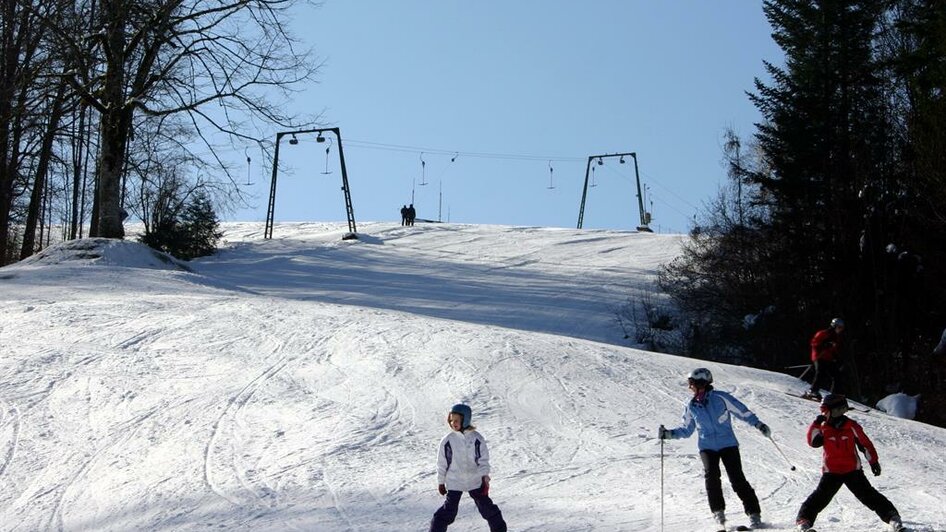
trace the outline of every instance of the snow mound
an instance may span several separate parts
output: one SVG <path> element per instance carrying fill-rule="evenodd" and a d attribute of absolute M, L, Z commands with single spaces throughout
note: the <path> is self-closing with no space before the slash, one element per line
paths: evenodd
<path fill-rule="evenodd" d="M 17 264 L 24 265 L 39 266 L 81 262 L 92 265 L 155 269 L 192 271 L 185 263 L 165 253 L 158 251 L 138 242 L 105 238 L 87 238 L 63 242 L 49 247 Z"/>
<path fill-rule="evenodd" d="M 880 400 L 876 405 L 878 409 L 896 417 L 907 419 L 914 419 L 917 409 L 920 395 L 912 396 L 902 393 L 896 393 L 887 396 Z"/>

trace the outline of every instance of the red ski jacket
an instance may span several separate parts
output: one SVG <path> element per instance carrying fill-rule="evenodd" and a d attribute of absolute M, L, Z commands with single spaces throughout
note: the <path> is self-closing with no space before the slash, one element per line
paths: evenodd
<path fill-rule="evenodd" d="M 877 463 L 878 458 L 874 445 L 857 422 L 844 416 L 835 421 L 821 423 L 813 422 L 808 430 L 807 436 L 808 444 L 812 447 L 823 447 L 823 464 L 822 471 L 826 473 L 845 474 L 862 468 L 861 460 L 857 450 L 864 453 L 869 464 Z"/>
<path fill-rule="evenodd" d="M 841 339 L 837 332 L 832 328 L 820 330 L 810 339 L 811 353 L 811 359 L 813 362 L 817 360 L 832 361 L 836 360 L 839 356 Z"/>

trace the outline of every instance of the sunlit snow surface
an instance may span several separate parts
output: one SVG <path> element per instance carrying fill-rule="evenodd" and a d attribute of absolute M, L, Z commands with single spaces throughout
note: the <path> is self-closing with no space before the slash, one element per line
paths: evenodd
<path fill-rule="evenodd" d="M 630 347 L 616 314 L 631 295 L 652 292 L 656 267 L 677 255 L 682 236 L 497 226 L 360 224 L 360 241 L 341 241 L 347 227 L 337 224 L 276 224 L 273 240 L 262 240 L 262 224 L 225 224 L 225 249 L 216 256 L 180 265 L 133 242 L 87 240 L 55 247 L 27 261 L 0 269 L 0 530 L 220 530 L 423 531 L 442 498 L 436 493 L 435 454 L 450 404 L 467 401 L 493 455 L 493 495 L 513 531 L 628 531 L 661 529 L 661 461 L 656 426 L 677 424 L 687 395 L 684 374 L 695 365 L 713 369 L 718 386 L 744 400 L 771 428 L 779 448 L 752 428 L 736 424 L 745 468 L 774 530 L 789 528 L 800 505 L 819 478 L 820 452 L 804 445 L 804 433 L 818 406 L 784 392 L 802 392 L 804 384 L 788 376 L 646 352 Z M 870 478 L 917 530 L 946 530 L 946 430 L 872 411 L 852 413 L 878 447 L 884 476 Z M 667 531 L 711 530 L 695 438 L 664 444 L 664 523 Z M 821 531 L 884 530 L 879 520 L 843 489 L 817 522 Z M 454 531 L 486 531 L 471 501 L 464 497 Z M 745 522 L 739 501 L 723 481 L 733 525 Z"/>

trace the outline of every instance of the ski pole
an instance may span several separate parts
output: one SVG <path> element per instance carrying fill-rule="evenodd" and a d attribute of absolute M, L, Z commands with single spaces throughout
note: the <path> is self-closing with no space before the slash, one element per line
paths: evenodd
<path fill-rule="evenodd" d="M 662 436 L 660 439 L 660 510 L 661 532 L 664 532 L 664 440 Z"/>
<path fill-rule="evenodd" d="M 812 364 L 808 364 L 805 370 L 798 378 L 803 381 L 805 380 L 805 376 L 813 369 L 813 365 Z"/>
<path fill-rule="evenodd" d="M 797 469 L 790 461 L 775 441 L 770 434 L 768 437 L 775 447 L 779 453 L 790 467 L 791 472 Z"/>

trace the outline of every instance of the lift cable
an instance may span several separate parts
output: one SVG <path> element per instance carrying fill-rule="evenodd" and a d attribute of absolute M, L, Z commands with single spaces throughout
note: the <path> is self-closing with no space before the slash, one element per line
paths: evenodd
<path fill-rule="evenodd" d="M 346 145 L 350 145 L 364 148 L 415 153 L 426 153 L 444 155 L 451 155 L 454 159 L 459 156 L 475 158 L 481 158 L 515 160 L 541 160 L 564 161 L 585 161 L 586 157 L 555 156 L 520 154 L 499 153 L 481 152 L 471 152 L 392 144 L 346 139 Z"/>

